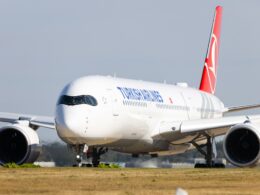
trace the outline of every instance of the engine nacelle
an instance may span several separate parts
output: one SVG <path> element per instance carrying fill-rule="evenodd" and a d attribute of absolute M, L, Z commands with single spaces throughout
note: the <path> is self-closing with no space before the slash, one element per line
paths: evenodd
<path fill-rule="evenodd" d="M 260 156 L 260 127 L 250 123 L 245 123 L 243 124 L 239 124 L 234 126 L 228 131 L 224 140 L 223 146 L 225 155 L 228 161 L 234 165 L 236 166 L 243 167 L 249 167 L 254 166 L 258 163 Z"/>
<path fill-rule="evenodd" d="M 39 156 L 41 151 L 41 148 L 39 144 L 39 138 L 35 130 L 34 130 L 27 125 L 19 124 L 12 124 L 14 125 L 7 126 L 0 128 L 0 164 L 4 164 L 6 163 L 13 162 L 17 164 L 29 163 L 33 163 Z"/>

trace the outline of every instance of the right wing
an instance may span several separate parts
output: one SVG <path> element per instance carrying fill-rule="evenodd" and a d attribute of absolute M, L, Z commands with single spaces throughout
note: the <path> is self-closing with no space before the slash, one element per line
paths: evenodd
<path fill-rule="evenodd" d="M 13 113 L 8 113 L 0 112 L 0 122 L 15 123 L 19 121 L 19 120 L 23 120 L 28 121 L 30 125 L 32 125 L 36 127 L 43 127 L 53 129 L 55 129 L 55 124 L 54 119 L 53 117 L 41 116 L 33 115 L 29 115 Z"/>

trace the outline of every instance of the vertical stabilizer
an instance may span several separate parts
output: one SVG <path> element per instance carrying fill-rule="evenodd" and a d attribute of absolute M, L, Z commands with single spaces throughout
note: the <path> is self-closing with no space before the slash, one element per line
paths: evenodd
<path fill-rule="evenodd" d="M 221 25 L 222 15 L 222 8 L 221 6 L 217 6 L 215 12 L 215 14 L 209 42 L 208 47 L 207 54 L 205 60 L 203 72 L 200 85 L 200 90 L 213 94 L 215 93 L 217 75 L 218 61 L 219 54 L 220 38 Z"/>

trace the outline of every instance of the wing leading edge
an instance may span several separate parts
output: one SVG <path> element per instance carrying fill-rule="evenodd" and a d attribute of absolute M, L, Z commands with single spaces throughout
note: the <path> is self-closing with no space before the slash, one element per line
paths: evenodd
<path fill-rule="evenodd" d="M 154 137 L 160 136 L 164 137 L 167 141 L 173 142 L 180 138 L 198 134 L 199 135 L 207 134 L 214 137 L 226 134 L 226 133 L 233 125 L 249 122 L 257 124 L 260 124 L 260 115 L 252 115 L 248 116 L 244 115 L 246 116 L 234 116 L 212 119 L 203 119 L 186 121 L 180 122 L 178 125 L 174 126 L 170 124 L 176 124 L 176 122 L 170 123 L 168 121 L 168 125 L 169 124 L 167 128 L 163 127 L 163 128 L 159 127 L 160 129 L 160 133 L 153 136 Z"/>
<path fill-rule="evenodd" d="M 0 112 L 0 122 L 15 123 L 20 120 L 25 120 L 29 122 L 29 124 L 38 127 L 43 127 L 53 129 L 55 129 L 55 124 L 54 119 L 53 117 L 41 116 L 32 115 L 28 115 L 13 113 L 8 113 Z"/>
<path fill-rule="evenodd" d="M 245 110 L 252 109 L 260 108 L 260 104 L 254 104 L 252 105 L 245 105 L 241 106 L 229 107 L 225 109 L 224 113 L 236 112 Z"/>

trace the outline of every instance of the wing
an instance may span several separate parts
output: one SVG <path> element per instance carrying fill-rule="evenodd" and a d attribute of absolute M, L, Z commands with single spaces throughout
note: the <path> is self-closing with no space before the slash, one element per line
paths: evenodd
<path fill-rule="evenodd" d="M 44 127 L 46 128 L 55 129 L 55 125 L 54 118 L 52 117 L 41 116 L 31 115 L 20 114 L 12 113 L 4 113 L 0 112 L 0 122 L 14 123 L 20 120 L 24 120 L 29 121 L 30 125 L 32 125 L 38 127 Z"/>
<path fill-rule="evenodd" d="M 249 116 L 235 116 L 227 117 L 212 119 L 207 119 L 193 120 L 180 122 L 176 122 L 162 121 L 159 126 L 159 135 L 156 129 L 157 134 L 154 134 L 153 138 L 162 137 L 166 140 L 170 142 L 178 144 L 179 143 L 186 143 L 192 141 L 191 139 L 194 139 L 194 137 L 203 139 L 206 137 L 202 135 L 207 134 L 211 136 L 217 136 L 224 135 L 233 125 L 244 123 L 249 121 L 253 123 L 260 124 L 260 115 L 253 115 Z"/>
<path fill-rule="evenodd" d="M 253 109 L 260 108 L 260 104 L 255 104 L 251 105 L 246 105 L 242 106 L 230 107 L 226 108 L 224 112 L 225 113 L 235 112 L 244 110 Z"/>

